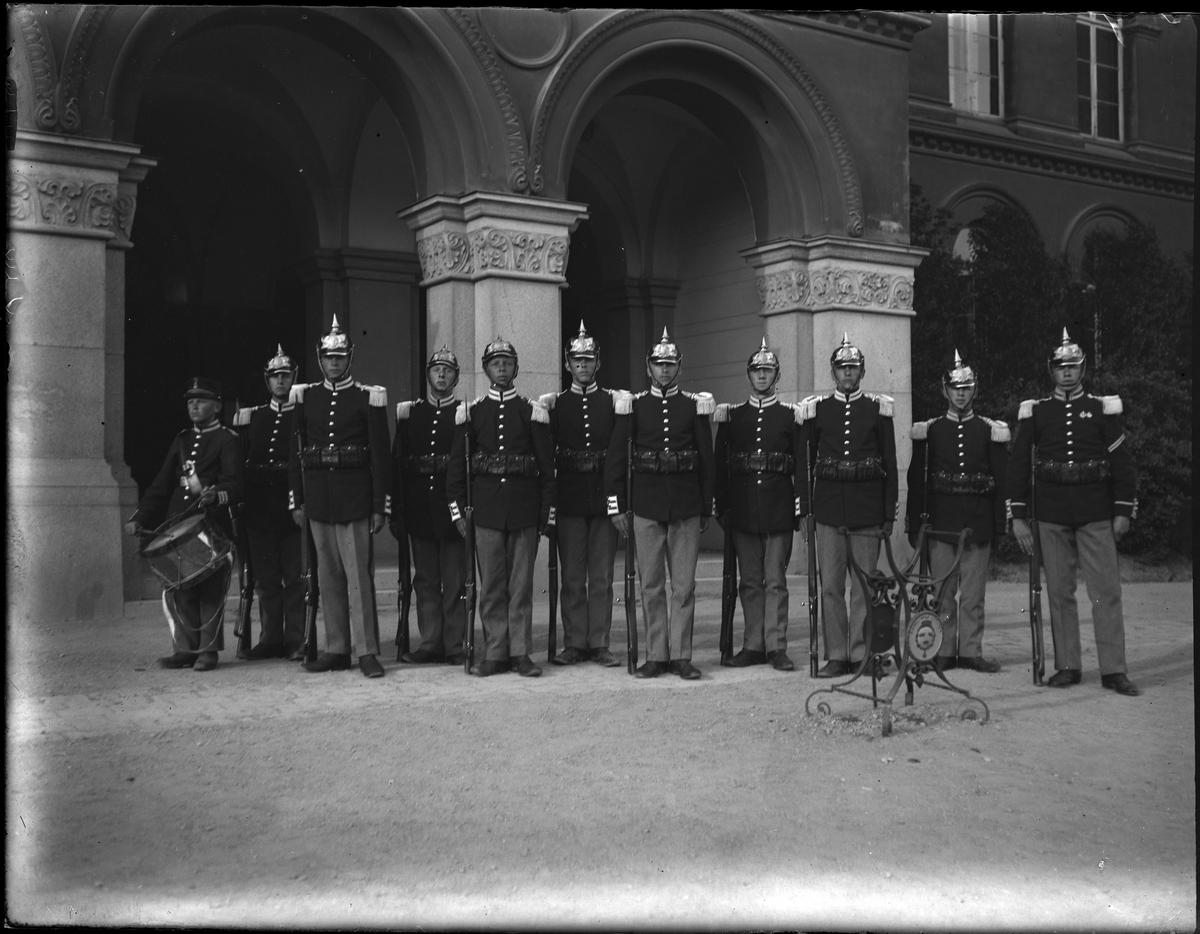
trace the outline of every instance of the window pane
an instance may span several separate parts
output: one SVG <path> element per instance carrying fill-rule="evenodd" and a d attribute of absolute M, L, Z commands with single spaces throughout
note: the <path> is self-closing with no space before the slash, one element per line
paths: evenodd
<path fill-rule="evenodd" d="M 1102 102 L 1115 103 L 1118 97 L 1118 73 L 1116 69 L 1097 67 L 1097 99 Z"/>
<path fill-rule="evenodd" d="M 1120 140 L 1119 121 L 1119 109 L 1115 104 L 1099 103 L 1097 107 L 1097 136 L 1108 139 Z"/>
<path fill-rule="evenodd" d="M 1080 97 L 1078 100 L 1078 119 L 1080 132 L 1089 136 L 1092 132 L 1091 119 L 1091 103 L 1090 98 Z"/>
<path fill-rule="evenodd" d="M 1077 92 L 1080 96 L 1091 97 L 1091 72 L 1089 63 L 1085 62 L 1077 62 Z"/>
<path fill-rule="evenodd" d="M 998 77 L 990 78 L 989 113 L 995 116 L 1001 116 L 1000 101 L 1000 82 Z"/>
<path fill-rule="evenodd" d="M 1096 30 L 1096 57 L 1099 64 L 1116 68 L 1118 49 L 1118 42 L 1111 28 Z"/>
<path fill-rule="evenodd" d="M 1088 61 L 1091 59 L 1090 42 L 1090 31 L 1089 27 L 1083 24 L 1077 24 L 1077 58 Z"/>

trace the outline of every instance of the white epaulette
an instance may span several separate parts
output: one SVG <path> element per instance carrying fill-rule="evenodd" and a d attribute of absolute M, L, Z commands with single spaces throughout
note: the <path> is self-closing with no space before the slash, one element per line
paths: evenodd
<path fill-rule="evenodd" d="M 1018 420 L 1023 420 L 1032 417 L 1033 411 L 1033 407 L 1041 401 L 1047 401 L 1043 399 L 1036 400 L 1031 399 L 1020 402 L 1018 413 Z"/>
<path fill-rule="evenodd" d="M 728 423 L 732 405 L 727 403 L 717 404 L 712 420 L 714 424 Z"/>
<path fill-rule="evenodd" d="M 473 400 L 465 400 L 459 404 L 456 410 L 455 417 L 455 424 L 460 425 L 465 424 L 468 420 L 471 408 L 477 403 L 486 398 L 486 395 L 482 395 Z"/>
<path fill-rule="evenodd" d="M 547 409 L 547 411 L 551 411 L 554 409 L 558 393 L 551 392 L 540 395 L 536 401 Z"/>
<path fill-rule="evenodd" d="M 817 404 L 821 401 L 831 397 L 832 393 L 810 395 L 795 405 L 797 423 L 801 423 L 815 417 Z"/>
<path fill-rule="evenodd" d="M 632 393 L 626 390 L 611 390 L 614 407 L 614 411 L 616 415 L 629 415 L 632 411 L 633 402 L 635 397 Z"/>
<path fill-rule="evenodd" d="M 304 403 L 305 390 L 312 384 L 298 383 L 293 385 L 289 397 L 289 404 Z"/>
<path fill-rule="evenodd" d="M 550 420 L 548 408 L 540 400 L 529 400 L 531 407 L 531 421 L 548 424 Z"/>
<path fill-rule="evenodd" d="M 910 432 L 910 438 L 913 440 L 926 440 L 928 436 L 928 431 L 931 424 L 937 419 L 931 419 L 925 421 L 917 422 L 912 425 Z"/>
<path fill-rule="evenodd" d="M 242 427 L 250 424 L 252 414 L 256 407 L 245 407 L 237 409 L 233 421 L 234 427 Z"/>
<path fill-rule="evenodd" d="M 894 410 L 894 398 L 881 393 L 864 393 L 864 395 L 874 401 L 879 405 L 880 415 L 887 417 L 892 417 Z"/>
<path fill-rule="evenodd" d="M 409 401 L 397 403 L 396 409 L 396 420 L 399 421 L 409 419 L 414 401 Z"/>
<path fill-rule="evenodd" d="M 387 392 L 385 387 L 376 385 L 363 384 L 356 381 L 354 385 L 358 388 L 367 390 L 369 394 L 369 406 L 387 407 Z"/>
<path fill-rule="evenodd" d="M 1000 420 L 995 420 L 980 416 L 990 427 L 991 431 L 991 436 L 990 440 L 994 442 L 1003 442 L 1008 443 L 1011 439 L 1011 433 L 1007 423 Z"/>
<path fill-rule="evenodd" d="M 1101 401 L 1103 414 L 1108 415 L 1118 415 L 1123 413 L 1123 405 L 1119 395 L 1112 395 L 1110 396 L 1090 396 Z"/>
<path fill-rule="evenodd" d="M 712 415 L 716 407 L 715 399 L 711 393 L 707 392 L 690 393 L 686 392 L 684 394 L 695 401 L 697 415 Z"/>

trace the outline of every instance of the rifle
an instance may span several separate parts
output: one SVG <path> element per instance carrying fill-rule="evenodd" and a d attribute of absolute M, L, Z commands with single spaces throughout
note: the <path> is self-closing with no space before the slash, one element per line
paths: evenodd
<path fill-rule="evenodd" d="M 810 677 L 816 677 L 819 665 L 818 624 L 818 602 L 817 561 L 815 543 L 815 486 L 813 476 L 811 453 L 811 441 L 806 441 L 806 485 L 808 493 L 808 515 L 805 519 L 808 567 L 808 584 Z"/>
<path fill-rule="evenodd" d="M 557 534 L 555 526 L 550 526 L 547 532 L 548 548 L 548 581 L 549 603 L 548 662 L 553 662 L 556 653 L 557 631 L 558 575 Z"/>
<path fill-rule="evenodd" d="M 625 586 L 624 593 L 627 630 L 627 669 L 629 674 L 634 674 L 638 664 L 638 640 L 636 606 L 636 563 L 634 533 L 634 515 L 632 506 L 633 444 L 632 432 L 627 444 L 626 485 L 627 507 L 626 514 L 625 575 Z"/>
<path fill-rule="evenodd" d="M 398 539 L 399 562 L 398 585 L 398 595 L 399 613 L 397 633 L 395 641 L 397 648 L 397 662 L 410 651 L 409 620 L 413 584 L 410 563 L 410 550 L 406 529 L 401 525 L 401 534 Z"/>
<path fill-rule="evenodd" d="M 473 522 L 470 429 L 469 418 L 464 431 L 466 478 L 466 487 L 464 515 L 465 526 L 464 541 L 466 564 L 466 579 L 464 587 L 464 598 L 466 602 L 466 630 L 464 672 L 469 675 L 474 662 L 475 622 L 476 608 L 475 533 Z"/>
<path fill-rule="evenodd" d="M 719 641 L 720 662 L 722 666 L 728 665 L 733 653 L 733 620 L 736 609 L 737 571 L 737 562 L 732 529 L 731 510 L 727 509 L 723 517 L 724 535 L 724 547 L 722 577 L 722 596 Z"/>
<path fill-rule="evenodd" d="M 1030 559 L 1030 578 L 1029 589 L 1032 648 L 1033 683 L 1039 686 L 1043 684 L 1045 667 L 1041 601 L 1042 584 L 1041 579 L 1042 557 L 1040 542 L 1039 525 L 1036 515 L 1036 482 L 1037 448 L 1034 444 L 1031 448 L 1030 501 L 1030 512 L 1029 523 L 1032 535 L 1032 543 Z"/>
<path fill-rule="evenodd" d="M 251 648 L 251 615 L 255 582 L 250 555 L 249 543 L 243 518 L 244 503 L 236 503 L 230 507 L 233 530 L 237 549 L 240 554 L 240 588 L 238 612 L 236 617 L 234 634 L 237 642 L 237 658 L 248 659 Z"/>
<path fill-rule="evenodd" d="M 316 621 L 319 602 L 319 585 L 315 568 L 316 563 L 315 544 L 312 538 L 309 521 L 306 514 L 303 523 L 301 548 L 302 570 L 305 582 L 306 620 L 303 647 L 303 662 L 314 662 L 317 657 L 317 626 Z"/>

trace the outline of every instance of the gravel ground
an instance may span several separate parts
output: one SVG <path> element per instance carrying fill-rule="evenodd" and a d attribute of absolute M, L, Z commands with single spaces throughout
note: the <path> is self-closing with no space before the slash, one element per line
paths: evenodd
<path fill-rule="evenodd" d="M 962 720 L 959 694 L 922 686 L 908 708 L 898 696 L 891 736 L 881 736 L 883 709 L 845 694 L 829 695 L 829 715 L 807 716 L 804 701 L 821 683 L 808 678 L 804 578 L 792 586 L 794 673 L 718 667 L 719 557 L 705 553 L 700 573 L 694 660 L 705 674 L 697 683 L 666 675 L 648 683 L 593 665 L 546 669 L 543 678 L 466 678 L 458 668 L 402 666 L 386 656 L 387 677 L 370 682 L 356 672 L 309 675 L 287 661 L 239 662 L 226 650 L 216 672 L 164 671 L 153 662 L 170 648 L 158 604 L 129 604 L 123 619 L 8 628 L 7 911 L 9 924 L 443 929 L 1182 930 L 1196 929 L 1193 589 L 1186 582 L 1125 585 L 1130 675 L 1145 693 L 1130 699 L 1100 689 L 1090 622 L 1084 621 L 1084 684 L 1063 692 L 1031 686 L 1025 586 L 991 584 L 986 652 L 1005 664 L 999 675 L 952 671 L 949 679 L 986 703 L 991 719 Z M 390 641 L 397 620 L 393 593 L 382 591 L 381 628 Z M 534 607 L 544 660 L 545 596 Z M 624 641 L 623 607 L 617 606 L 613 643 Z"/>

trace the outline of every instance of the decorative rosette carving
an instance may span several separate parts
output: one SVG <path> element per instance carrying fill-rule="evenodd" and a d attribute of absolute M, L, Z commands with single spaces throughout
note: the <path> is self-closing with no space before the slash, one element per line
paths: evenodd
<path fill-rule="evenodd" d="M 760 275 L 755 279 L 759 297 L 763 304 L 763 312 L 767 313 L 794 309 L 807 305 L 809 294 L 809 283 L 807 274 L 802 269 L 788 269 Z"/>

